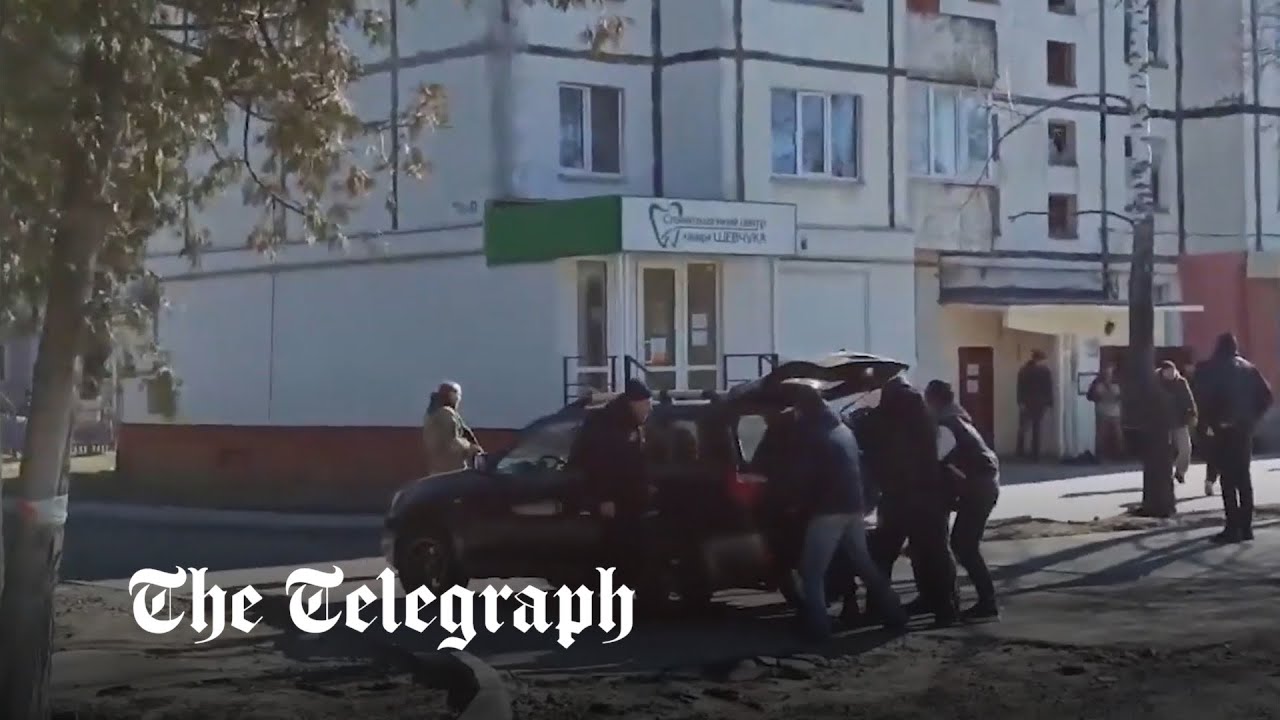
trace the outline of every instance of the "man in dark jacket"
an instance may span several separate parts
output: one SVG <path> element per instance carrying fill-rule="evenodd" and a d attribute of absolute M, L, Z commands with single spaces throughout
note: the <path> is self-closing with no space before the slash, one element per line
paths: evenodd
<path fill-rule="evenodd" d="M 568 462 L 569 466 L 581 471 L 587 483 L 586 492 L 598 514 L 610 521 L 606 536 L 611 555 L 618 559 L 619 574 L 630 584 L 638 582 L 636 575 L 644 570 L 644 517 L 649 508 L 652 491 L 646 469 L 644 425 L 652 408 L 652 393 L 642 381 L 630 380 L 620 395 L 587 416 L 573 443 Z"/>
<path fill-rule="evenodd" d="M 1235 543 L 1253 539 L 1252 525 L 1254 510 L 1254 499 L 1251 474 L 1252 440 L 1256 426 L 1273 402 L 1271 387 L 1254 365 L 1239 355 L 1238 344 L 1233 334 L 1225 333 L 1218 338 L 1213 356 L 1198 367 L 1195 373 L 1200 421 L 1209 444 L 1209 455 L 1220 474 L 1225 519 L 1224 530 L 1213 539 L 1219 543 Z"/>
<path fill-rule="evenodd" d="M 1019 457 L 1026 457 L 1024 441 L 1028 433 L 1030 436 L 1030 459 L 1037 462 L 1040 458 L 1042 425 L 1045 412 L 1053 407 L 1054 391 L 1051 372 L 1046 364 L 1046 357 L 1043 351 L 1034 350 L 1029 361 L 1018 371 L 1016 382 L 1016 393 L 1019 410 L 1019 419 L 1016 452 Z"/>
<path fill-rule="evenodd" d="M 944 477 L 954 489 L 956 514 L 951 533 L 951 546 L 960 565 L 964 567 L 977 594 L 977 603 L 961 613 L 963 619 L 972 621 L 998 619 L 999 613 L 992 576 L 980 549 L 987 522 L 998 501 L 999 493 L 999 463 L 995 452 L 988 446 L 966 411 L 956 403 L 953 388 L 945 381 L 935 380 L 929 383 L 925 391 L 926 398 L 938 421 L 938 456 Z"/>
<path fill-rule="evenodd" d="M 827 406 L 816 388 L 796 382 L 799 418 L 797 427 L 794 477 L 801 485 L 802 514 L 808 518 L 801 559 L 803 606 L 802 618 L 809 633 L 822 639 L 830 635 L 832 622 L 827 610 L 826 577 L 837 550 L 845 551 L 856 576 L 863 581 L 885 627 L 900 628 L 906 625 L 906 616 L 888 578 L 877 566 L 869 552 L 864 518 L 866 511 L 858 448 L 854 435 L 835 412 Z"/>
<path fill-rule="evenodd" d="M 949 547 L 949 518 L 953 495 L 943 482 L 937 457 L 937 427 L 921 392 L 899 374 L 882 388 L 879 404 L 874 412 L 874 422 L 878 424 L 877 436 L 883 439 L 878 464 L 882 471 L 876 535 L 874 547 L 880 569 L 889 576 L 906 543 L 910 542 L 912 566 L 919 597 L 905 606 L 910 614 L 933 614 L 938 625 L 952 624 L 959 618 L 955 563 Z M 875 611 L 869 599 L 868 610 Z"/>

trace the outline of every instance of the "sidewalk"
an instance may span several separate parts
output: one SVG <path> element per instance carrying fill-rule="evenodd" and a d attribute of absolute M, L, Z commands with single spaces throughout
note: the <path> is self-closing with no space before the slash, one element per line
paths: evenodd
<path fill-rule="evenodd" d="M 1001 498 L 993 514 L 995 520 L 1026 516 L 1063 521 L 1087 521 L 1119 515 L 1141 502 L 1142 480 L 1140 468 L 1131 467 L 1007 464 L 1003 470 Z M 1198 463 L 1192 466 L 1185 484 L 1175 486 L 1179 512 L 1220 511 L 1222 507 L 1217 487 L 1213 497 L 1204 496 L 1204 464 Z M 1254 460 L 1252 472 L 1257 506 L 1280 504 L 1280 458 Z"/>

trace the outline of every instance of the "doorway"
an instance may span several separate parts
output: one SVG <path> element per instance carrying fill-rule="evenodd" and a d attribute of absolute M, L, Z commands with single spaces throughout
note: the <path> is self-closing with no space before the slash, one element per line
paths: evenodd
<path fill-rule="evenodd" d="M 975 426 L 989 445 L 994 447 L 994 395 L 994 350 L 990 347 L 962 347 L 957 349 L 957 360 L 959 372 L 959 385 L 956 392 L 958 402 L 973 418 Z"/>
<path fill-rule="evenodd" d="M 637 319 L 639 358 L 646 370 L 645 379 L 654 390 L 713 390 L 719 388 L 719 314 L 720 308 L 719 265 L 710 262 L 646 263 L 638 265 L 639 302 Z"/>

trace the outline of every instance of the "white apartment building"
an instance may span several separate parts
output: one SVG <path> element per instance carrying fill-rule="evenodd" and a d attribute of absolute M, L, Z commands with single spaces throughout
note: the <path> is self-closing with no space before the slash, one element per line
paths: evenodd
<path fill-rule="evenodd" d="M 467 419 L 492 444 L 581 389 L 631 372 L 661 387 L 720 388 L 760 373 L 767 357 L 807 355 L 845 347 L 911 361 L 918 379 L 951 378 L 1004 450 L 1014 435 L 1013 373 L 1032 347 L 1048 350 L 1059 381 L 1059 411 L 1049 430 L 1049 449 L 1070 452 L 1091 444 L 1091 415 L 1078 393 L 1105 347 L 1126 342 L 1122 301 L 1130 233 L 1092 211 L 1123 211 L 1126 118 L 1117 102 L 1099 107 L 1098 93 L 1125 93 L 1122 17 L 1112 0 L 1045 0 L 627 0 L 608 9 L 629 19 L 620 47 L 594 56 L 579 38 L 593 12 L 563 13 L 513 0 L 477 0 L 469 6 L 440 2 L 399 9 L 393 46 L 367 58 L 370 72 L 352 92 L 357 105 L 380 117 L 421 82 L 441 83 L 450 97 L 449 121 L 424 143 L 434 174 L 425 184 L 401 178 L 392 212 L 373 201 L 351 224 L 365 238 L 345 253 L 292 245 L 270 262 L 242 246 L 248 222 L 234 192 L 208 216 L 215 243 L 194 270 L 171 243 L 156 241 L 151 263 L 165 280 L 169 303 L 158 332 L 183 382 L 177 420 L 151 415 L 141 386 L 125 398 L 119 462 L 125 473 L 230 476 L 250 481 L 294 478 L 313 487 L 355 479 L 390 487 L 420 466 L 418 431 L 427 395 L 442 378 L 463 383 Z M 1175 212 L 1160 213 L 1160 287 L 1164 301 L 1179 301 Z M 1159 121 L 1162 208 L 1172 208 L 1172 122 Z M 991 158 L 1003 129 L 1045 105 L 1054 106 L 1005 138 Z M 1169 83 L 1157 69 L 1154 105 L 1169 107 Z M 1178 323 L 1170 322 L 1162 343 L 1178 345 Z"/>
<path fill-rule="evenodd" d="M 1280 383 L 1280 122 L 1280 4 L 1272 0 L 1242 0 L 1211 5 L 1185 1 L 1184 55 L 1195 60 L 1186 64 L 1183 106 L 1188 109 L 1184 122 L 1186 174 L 1186 253 L 1180 262 L 1184 296 L 1205 306 L 1206 312 L 1187 321 L 1187 342 L 1203 354 L 1211 349 L 1215 335 L 1225 330 L 1235 331 L 1246 353 L 1274 383 Z"/>

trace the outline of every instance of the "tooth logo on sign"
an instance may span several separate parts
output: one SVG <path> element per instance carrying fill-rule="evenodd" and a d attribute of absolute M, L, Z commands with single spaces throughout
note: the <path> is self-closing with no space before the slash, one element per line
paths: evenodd
<path fill-rule="evenodd" d="M 678 243 L 680 228 L 679 220 L 683 217 L 684 211 L 683 205 L 679 202 L 672 202 L 666 205 L 659 203 L 652 203 L 649 208 L 649 217 L 656 241 L 662 249 L 675 249 Z"/>

